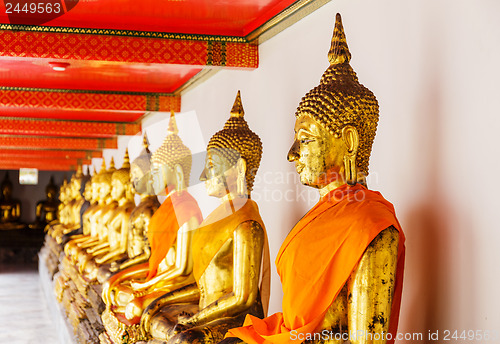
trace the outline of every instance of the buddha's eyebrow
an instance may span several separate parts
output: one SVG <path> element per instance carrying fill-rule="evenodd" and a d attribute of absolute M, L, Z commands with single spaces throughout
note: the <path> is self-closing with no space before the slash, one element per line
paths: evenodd
<path fill-rule="evenodd" d="M 304 134 L 308 135 L 306 136 L 319 137 L 319 136 L 314 134 L 310 131 L 304 128 L 299 128 L 296 132 L 297 135 Z"/>

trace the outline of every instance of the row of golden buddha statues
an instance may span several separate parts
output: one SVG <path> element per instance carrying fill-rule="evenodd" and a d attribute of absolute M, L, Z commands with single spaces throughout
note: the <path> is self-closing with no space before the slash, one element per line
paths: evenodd
<path fill-rule="evenodd" d="M 221 205 L 204 219 L 196 201 L 187 190 L 192 162 L 191 150 L 182 142 L 172 113 L 166 137 L 158 150 L 151 154 L 145 134 L 141 154 L 131 162 L 126 151 L 122 167 L 116 170 L 113 160 L 91 176 L 77 172 L 61 190 L 61 205 L 58 209 L 58 220 L 50 223 L 44 249 L 47 267 L 54 273 L 54 290 L 75 330 L 78 340 L 85 343 L 292 343 L 345 343 L 393 343 L 398 321 L 404 260 L 404 237 L 395 215 L 393 206 L 378 193 L 367 189 L 365 177 L 378 120 L 378 104 L 373 94 L 359 82 L 350 64 L 350 56 L 340 18 L 338 14 L 329 55 L 330 65 L 323 75 L 320 84 L 305 95 L 297 109 L 293 144 L 288 153 L 288 161 L 294 162 L 302 183 L 320 190 L 320 201 L 292 229 L 279 251 L 276 262 L 283 289 L 283 312 L 266 317 L 269 294 L 269 254 L 266 230 L 257 205 L 250 196 L 262 155 L 262 142 L 246 123 L 239 91 L 224 128 L 213 135 L 208 144 L 205 165 L 200 177 L 205 184 L 208 195 L 221 199 Z M 166 191 L 167 198 L 160 206 L 156 195 Z M 134 194 L 140 195 L 140 204 L 134 205 Z"/>

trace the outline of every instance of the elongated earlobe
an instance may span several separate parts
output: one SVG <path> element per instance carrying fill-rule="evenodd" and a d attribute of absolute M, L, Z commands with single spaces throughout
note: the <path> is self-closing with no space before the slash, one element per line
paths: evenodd
<path fill-rule="evenodd" d="M 186 188 L 186 183 L 185 185 L 184 175 L 182 167 L 178 164 L 176 164 L 174 168 L 175 168 L 175 173 L 177 182 L 176 191 L 180 191 Z"/>
<path fill-rule="evenodd" d="M 346 156 L 345 154 L 344 159 L 344 167 L 345 173 L 346 183 L 350 185 L 355 185 L 357 182 L 357 173 L 356 158 L 359 145 L 359 136 L 356 128 L 350 125 L 348 125 L 343 128 L 342 133 L 342 138 L 347 148 Z"/>
<path fill-rule="evenodd" d="M 236 168 L 237 166 L 237 194 L 240 196 L 245 196 L 249 193 L 247 192 L 246 175 L 246 161 L 242 158 L 240 158 L 237 163 Z"/>

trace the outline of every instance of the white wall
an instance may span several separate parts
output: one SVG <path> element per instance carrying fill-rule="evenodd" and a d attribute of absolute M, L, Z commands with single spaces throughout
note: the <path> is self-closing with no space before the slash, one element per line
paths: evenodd
<path fill-rule="evenodd" d="M 498 149 L 500 145 L 499 99 L 496 84 L 500 78 L 500 23 L 497 19 L 500 3 L 493 1 L 467 1 L 435 0 L 404 2 L 389 1 L 336 0 L 330 3 L 260 46 L 260 67 L 254 71 L 224 70 L 182 97 L 182 112 L 195 111 L 205 144 L 213 133 L 221 129 L 229 114 L 236 92 L 240 88 L 248 124 L 263 140 L 264 154 L 253 196 L 258 202 L 268 233 L 273 261 L 287 233 L 314 202 L 317 196 L 298 184 L 292 164 L 285 160 L 292 138 L 295 108 L 303 95 L 317 84 L 327 65 L 327 55 L 336 12 L 341 12 L 352 57 L 351 64 L 358 74 L 360 81 L 373 91 L 379 100 L 381 115 L 370 166 L 370 188 L 381 191 L 394 205 L 407 238 L 407 260 L 400 326 L 400 332 L 424 333 L 424 343 L 429 330 L 500 330 L 500 275 L 500 251 L 497 247 L 500 237 L 497 213 L 500 209 L 494 177 L 500 172 Z M 273 269 L 271 312 L 280 311 L 282 293 L 278 276 Z M 150 139 L 161 143 L 162 135 Z M 181 136 L 190 134 L 181 130 Z"/>

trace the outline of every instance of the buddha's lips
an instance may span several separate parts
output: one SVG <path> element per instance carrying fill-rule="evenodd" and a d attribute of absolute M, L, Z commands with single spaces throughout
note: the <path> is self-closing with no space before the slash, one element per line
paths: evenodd
<path fill-rule="evenodd" d="M 295 167 L 298 174 L 299 174 L 303 171 L 304 167 L 304 165 L 297 163 L 296 162 Z"/>

